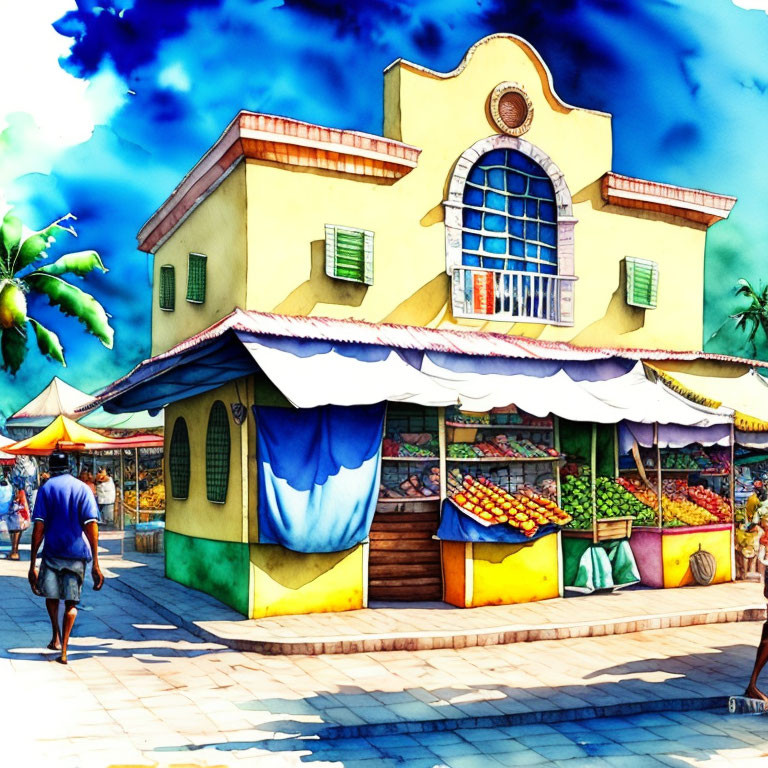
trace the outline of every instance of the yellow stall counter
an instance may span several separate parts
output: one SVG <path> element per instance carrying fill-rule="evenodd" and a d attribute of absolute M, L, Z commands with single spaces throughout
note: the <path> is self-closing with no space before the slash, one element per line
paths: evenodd
<path fill-rule="evenodd" d="M 441 551 L 445 601 L 459 607 L 473 607 L 533 602 L 560 596 L 559 573 L 559 535 L 552 534 L 533 541 L 520 544 L 441 541 Z"/>
<path fill-rule="evenodd" d="M 732 581 L 732 525 L 727 522 L 705 526 L 669 528 L 664 529 L 645 527 L 633 528 L 630 544 L 638 566 L 642 584 L 652 587 L 672 588 L 696 584 L 690 568 L 690 556 L 700 548 L 713 555 L 716 562 L 715 575 L 712 584 Z"/>
<path fill-rule="evenodd" d="M 271 544 L 250 545 L 251 585 L 251 603 L 249 613 L 251 618 L 284 615 L 348 611 L 362 608 L 365 602 L 364 589 L 364 544 L 343 552 L 329 553 L 299 553 Z"/>

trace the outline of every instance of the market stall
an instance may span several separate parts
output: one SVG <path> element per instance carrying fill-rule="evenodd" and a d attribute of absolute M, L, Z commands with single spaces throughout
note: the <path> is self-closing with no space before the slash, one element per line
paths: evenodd
<path fill-rule="evenodd" d="M 650 426 L 626 422 L 619 426 L 621 483 L 637 499 L 645 505 L 653 519 L 634 529 L 631 541 L 643 584 L 655 587 L 676 587 L 699 583 L 717 583 L 733 580 L 732 540 L 733 536 L 733 500 L 732 427 L 718 425 L 705 429 L 663 425 Z"/>
<path fill-rule="evenodd" d="M 557 463 L 561 457 L 555 443 L 555 427 L 552 417 L 536 417 L 518 410 L 515 406 L 500 406 L 485 412 L 468 412 L 453 408 L 446 410 L 446 492 L 438 534 L 440 538 L 445 601 L 463 607 L 528 602 L 555 597 L 562 593 L 560 565 L 559 531 L 571 518 L 558 505 Z"/>
<path fill-rule="evenodd" d="M 108 459 L 101 464 L 106 464 L 112 461 L 112 470 L 118 486 L 118 505 L 123 511 L 118 517 L 119 527 L 124 527 L 123 518 L 129 497 L 125 489 L 126 483 L 126 456 L 133 456 L 137 467 L 141 449 L 153 450 L 159 457 L 158 462 L 162 460 L 163 437 L 157 435 L 147 434 L 135 434 L 130 437 L 117 438 L 109 437 L 87 428 L 64 416 L 58 416 L 54 421 L 38 433 L 24 440 L 9 445 L 3 448 L 9 454 L 15 456 L 20 455 L 46 457 L 56 450 L 62 450 L 74 454 L 79 468 L 93 465 L 93 460 L 86 465 L 81 458 L 86 454 Z M 135 513 L 135 521 L 141 521 L 141 508 L 138 494 L 130 499 L 135 505 L 127 514 Z M 156 472 L 158 478 L 162 476 L 161 463 Z"/>
<path fill-rule="evenodd" d="M 616 589 L 637 583 L 640 577 L 629 542 L 634 524 L 642 523 L 647 509 L 618 483 L 616 430 L 614 425 L 593 424 L 560 420 L 559 441 L 567 462 L 561 468 L 561 501 L 563 508 L 571 512 L 573 519 L 563 533 L 564 589 L 585 594 L 604 589 Z"/>

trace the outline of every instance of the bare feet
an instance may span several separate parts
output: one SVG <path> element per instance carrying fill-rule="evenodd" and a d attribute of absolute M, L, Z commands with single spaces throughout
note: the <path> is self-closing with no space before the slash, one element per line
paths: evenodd
<path fill-rule="evenodd" d="M 20 554 L 18 553 L 11 553 L 8 557 L 8 559 L 17 561 L 20 560 Z"/>
<path fill-rule="evenodd" d="M 51 650 L 60 650 L 61 646 L 60 642 L 58 638 L 55 638 L 51 640 L 51 641 L 46 647 Z"/>
<path fill-rule="evenodd" d="M 746 690 L 744 694 L 745 697 L 764 701 L 768 706 L 768 697 L 764 694 L 754 685 L 749 685 Z"/>
<path fill-rule="evenodd" d="M 55 661 L 63 665 L 67 665 L 68 664 L 67 660 L 66 655 L 62 654 L 62 655 L 56 658 Z"/>

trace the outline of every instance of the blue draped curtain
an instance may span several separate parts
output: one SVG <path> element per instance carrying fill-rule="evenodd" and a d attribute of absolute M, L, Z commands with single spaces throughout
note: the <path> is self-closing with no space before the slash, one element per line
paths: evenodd
<path fill-rule="evenodd" d="M 274 543 L 298 552 L 333 552 L 346 550 L 362 542 L 368 535 L 378 496 L 385 403 L 372 405 L 344 407 L 332 405 L 309 409 L 296 409 L 254 406 L 258 438 L 258 518 L 260 543 Z"/>

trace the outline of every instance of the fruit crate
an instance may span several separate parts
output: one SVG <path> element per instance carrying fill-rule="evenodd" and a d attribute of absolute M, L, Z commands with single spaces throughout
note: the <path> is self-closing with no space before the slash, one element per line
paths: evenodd
<path fill-rule="evenodd" d="M 563 534 L 570 538 L 592 538 L 594 543 L 611 540 L 626 538 L 630 537 L 634 518 L 630 516 L 623 517 L 601 518 L 596 520 L 596 525 L 594 529 L 564 529 Z"/>

